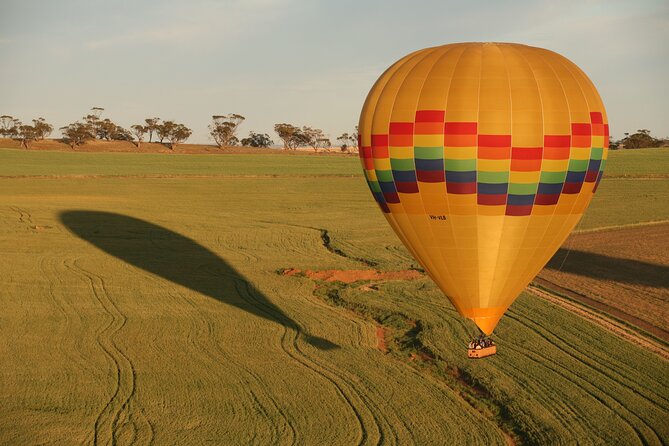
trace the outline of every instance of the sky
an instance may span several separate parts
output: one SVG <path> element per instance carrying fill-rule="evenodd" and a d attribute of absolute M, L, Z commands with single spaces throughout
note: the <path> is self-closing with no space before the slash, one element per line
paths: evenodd
<path fill-rule="evenodd" d="M 640 128 L 649 128 L 654 136 L 669 137 L 669 3 L 665 0 L 535 0 L 531 1 L 361 0 L 59 0 L 0 0 L 0 114 L 8 114 L 27 122 L 41 115 L 57 128 L 80 119 L 93 107 L 105 107 L 104 116 L 126 127 L 154 116 L 183 122 L 194 130 L 190 142 L 209 143 L 207 126 L 213 115 L 240 113 L 247 118 L 239 130 L 242 137 L 252 131 L 267 133 L 276 140 L 273 124 L 282 122 L 321 128 L 333 139 L 354 129 L 367 93 L 380 74 L 395 61 L 414 50 L 448 43 L 472 41 L 517 42 L 546 48 L 560 53 L 581 67 L 597 86 L 607 109 L 612 135 L 616 138 Z"/>

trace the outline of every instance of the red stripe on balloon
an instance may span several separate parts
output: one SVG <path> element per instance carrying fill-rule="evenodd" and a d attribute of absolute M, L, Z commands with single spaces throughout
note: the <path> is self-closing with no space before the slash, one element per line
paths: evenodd
<path fill-rule="evenodd" d="M 478 135 L 478 145 L 482 147 L 511 147 L 511 135 Z"/>
<path fill-rule="evenodd" d="M 447 182 L 447 192 L 457 194 L 472 194 L 476 193 L 476 182 L 466 183 L 451 183 Z"/>
<path fill-rule="evenodd" d="M 550 147 L 561 148 L 565 147 L 568 148 L 570 147 L 571 135 L 544 135 L 544 147 Z"/>
<path fill-rule="evenodd" d="M 506 200 L 507 194 L 479 194 L 477 197 L 477 203 L 481 205 L 502 205 L 506 204 Z"/>
<path fill-rule="evenodd" d="M 414 123 L 410 122 L 391 122 L 389 126 L 389 135 L 413 135 L 413 129 Z"/>
<path fill-rule="evenodd" d="M 477 122 L 445 122 L 444 129 L 444 133 L 447 135 L 476 135 L 477 131 Z"/>
<path fill-rule="evenodd" d="M 540 160 L 542 157 L 543 147 L 527 147 L 529 148 L 521 147 L 512 147 L 512 159 L 517 160 Z"/>
<path fill-rule="evenodd" d="M 445 110 L 420 110 L 416 112 L 415 120 L 418 124 L 418 122 L 432 122 L 430 123 L 438 122 L 443 123 L 445 116 Z"/>

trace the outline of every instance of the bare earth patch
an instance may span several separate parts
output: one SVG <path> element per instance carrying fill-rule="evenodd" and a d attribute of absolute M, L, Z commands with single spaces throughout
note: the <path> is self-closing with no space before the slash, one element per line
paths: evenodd
<path fill-rule="evenodd" d="M 377 344 L 377 348 L 384 353 L 388 351 L 385 336 L 386 329 L 381 325 L 377 325 L 376 328 L 375 335 L 376 333 Z"/>
<path fill-rule="evenodd" d="M 669 341 L 669 223 L 661 223 L 618 228 L 573 234 L 539 275 L 536 282 L 544 287 L 549 288 L 613 315 Z"/>

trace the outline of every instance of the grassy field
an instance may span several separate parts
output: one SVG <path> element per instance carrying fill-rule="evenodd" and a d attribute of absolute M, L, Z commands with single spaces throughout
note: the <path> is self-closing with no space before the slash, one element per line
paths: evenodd
<path fill-rule="evenodd" d="M 415 266 L 370 198 L 355 158 L 301 156 L 90 154 L 0 150 L 0 300 L 3 310 L 0 316 L 0 443 L 5 444 L 478 444 L 666 444 L 669 438 L 669 363 L 542 299 L 522 294 L 495 330 L 500 354 L 485 361 L 467 361 L 464 348 L 474 330 L 474 324 L 461 320 L 429 279 L 343 284 L 281 275 L 282 269 L 370 269 L 364 259 L 380 270 L 402 270 Z M 669 180 L 645 178 L 669 154 L 664 150 L 650 167 L 625 154 L 612 153 L 607 167 L 642 178 L 604 180 L 581 229 L 588 229 L 669 219 Z M 389 352 L 378 349 L 378 325 L 386 327 Z"/>

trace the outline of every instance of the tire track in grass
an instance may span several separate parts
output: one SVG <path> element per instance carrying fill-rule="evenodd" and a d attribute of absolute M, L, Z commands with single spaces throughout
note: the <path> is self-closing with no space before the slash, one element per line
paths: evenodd
<path fill-rule="evenodd" d="M 563 399 L 556 399 L 548 396 L 555 396 L 555 388 L 550 386 L 547 382 L 543 384 L 545 376 L 532 375 L 534 379 L 530 380 L 524 379 L 527 375 L 528 369 L 514 366 L 512 361 L 506 361 L 503 368 L 514 381 L 522 382 L 523 390 L 552 416 L 557 421 L 557 425 L 562 428 L 569 426 L 568 432 L 562 432 L 558 435 L 548 435 L 551 431 L 542 426 L 536 426 L 540 429 L 535 428 L 535 416 L 527 417 L 528 413 L 521 413 L 525 418 L 529 418 L 529 422 L 525 421 L 525 428 L 534 433 L 537 444 L 552 444 L 557 442 L 564 436 L 571 436 L 574 440 L 580 438 L 590 438 L 602 430 L 590 417 L 591 413 L 585 411 Z M 536 367 L 555 373 L 553 369 L 544 362 L 527 353 L 526 349 L 517 348 L 510 344 L 498 342 L 498 345 L 506 351 L 514 352 L 527 361 L 534 363 Z M 555 412 L 556 406 L 561 408 L 559 414 Z M 607 440 L 599 436 L 603 444 Z M 580 436 L 575 430 L 577 429 L 582 432 Z M 574 420 L 579 420 L 578 424 L 574 425 Z M 573 383 L 565 378 L 566 382 Z"/>
<path fill-rule="evenodd" d="M 531 293 L 584 318 L 597 325 L 630 342 L 648 350 L 656 354 L 666 360 L 669 360 L 669 347 L 645 335 L 622 323 L 618 322 L 614 319 L 589 308 L 581 303 L 564 298 L 556 294 L 535 286 L 530 285 L 526 290 Z M 545 282 L 552 286 L 556 285 L 542 278 L 538 283 Z M 636 321 L 631 322 L 633 325 Z"/>
<path fill-rule="evenodd" d="M 97 332 L 96 341 L 113 365 L 113 372 L 116 378 L 115 387 L 110 398 L 97 416 L 94 426 L 93 446 L 106 445 L 114 446 L 120 443 L 125 444 L 139 444 L 152 445 L 154 437 L 154 430 L 152 425 L 137 402 L 132 400 L 136 390 L 136 373 L 131 360 L 120 348 L 114 339 L 127 322 L 127 318 L 115 303 L 108 292 L 103 278 L 79 265 L 77 259 L 65 265 L 73 272 L 86 280 L 93 296 L 108 317 L 108 321 Z"/>
<path fill-rule="evenodd" d="M 393 435 L 391 444 L 401 441 L 399 432 L 394 426 L 402 426 L 403 435 L 413 438 L 412 430 L 398 413 L 392 405 L 376 402 L 371 395 L 366 400 L 369 407 L 373 406 L 374 412 L 380 414 L 383 418 L 387 427 L 391 430 Z M 362 345 L 364 340 L 370 342 L 365 342 L 365 346 L 377 343 L 376 335 L 368 336 L 369 323 L 361 319 L 356 315 L 347 320 L 355 325 L 356 340 L 358 345 Z M 348 380 L 348 384 L 354 389 L 360 387 L 356 382 L 358 377 L 333 366 L 323 364 L 317 359 L 310 357 L 308 359 L 324 367 L 340 378 L 344 379 L 344 374 Z M 310 303 L 336 316 L 342 316 L 338 309 L 313 296 L 313 288 L 310 293 L 311 299 L 309 299 Z M 299 333 L 294 338 L 294 348 L 298 350 L 301 355 L 308 356 L 299 346 L 297 342 L 299 338 Z M 371 387 L 372 383 L 367 383 L 367 390 L 371 392 Z M 373 397 L 384 399 L 379 393 Z"/>
<path fill-rule="evenodd" d="M 614 382 L 620 386 L 627 387 L 628 382 L 635 382 L 635 377 L 624 374 L 623 369 L 636 372 L 636 370 L 628 367 L 618 367 L 604 368 L 600 365 L 602 361 L 610 361 L 611 358 L 599 354 L 596 350 L 587 355 L 581 353 L 581 351 L 572 345 L 569 340 L 562 337 L 558 333 L 547 331 L 547 333 L 555 338 L 563 344 L 566 348 L 559 349 L 569 355 L 582 364 L 595 370 Z M 640 390 L 635 390 L 635 393 L 650 404 L 654 404 L 661 400 L 665 409 L 669 407 L 669 400 L 665 396 L 669 388 L 662 383 L 656 383 L 662 386 L 663 394 L 644 388 Z M 557 346 L 556 342 L 551 343 Z"/>
<path fill-rule="evenodd" d="M 570 426 L 574 429 L 573 425 L 567 414 L 577 415 L 578 409 L 565 401 L 549 399 L 548 396 L 555 390 L 548 385 L 542 384 L 542 381 L 532 381 L 525 379 L 527 374 L 527 370 L 514 367 L 512 360 L 498 365 L 500 372 L 505 365 L 517 373 L 507 373 L 507 376 L 511 378 L 515 381 L 521 380 L 524 384 L 525 392 L 529 387 L 536 390 L 528 393 L 536 401 L 541 403 L 540 405 L 547 409 L 560 426 Z M 537 430 L 532 423 L 527 421 L 518 427 L 524 439 L 532 435 L 538 435 L 538 442 L 541 444 L 548 444 L 556 441 L 556 438 L 544 436 L 546 429 Z M 443 308 L 428 302 L 412 305 L 417 308 L 422 308 L 436 315 L 441 322 L 447 326 L 452 322 L 442 314 Z M 509 412 L 507 422 L 514 422 L 518 423 L 518 419 L 513 417 L 507 402 L 501 397 L 488 390 L 494 402 L 501 410 Z M 498 340 L 498 346 L 507 350 L 507 346 Z M 466 333 L 468 332 L 467 328 L 463 322 L 461 326 Z M 508 349 L 518 353 L 520 351 L 512 348 Z M 506 431 L 500 427 L 501 431 L 508 435 Z M 555 412 L 555 408 L 559 408 L 559 413 Z M 537 362 L 538 365 L 544 367 L 544 365 Z"/>
<path fill-rule="evenodd" d="M 196 336 L 193 344 L 197 351 L 205 353 L 214 364 L 226 363 L 231 365 L 241 372 L 236 376 L 240 376 L 245 385 L 242 390 L 246 392 L 256 410 L 261 413 L 273 430 L 273 437 L 271 442 L 263 441 L 268 444 L 300 444 L 299 434 L 291 419 L 278 402 L 267 389 L 267 385 L 259 375 L 223 350 L 216 340 L 216 330 L 214 322 L 202 309 L 200 305 L 195 302 L 192 297 L 175 290 L 179 304 L 185 304 L 198 315 L 198 319 L 191 318 L 193 323 L 202 325 L 199 328 L 204 336 Z M 163 281 L 142 269 L 133 267 L 132 271 L 141 275 L 152 281 Z M 159 249 L 170 249 L 168 245 L 160 244 L 161 240 L 152 238 L 151 242 Z M 207 264 L 198 268 L 202 272 L 215 276 L 216 272 L 208 271 Z M 240 253 L 249 259 L 256 258 L 253 254 L 248 255 L 240 249 Z M 211 343 L 204 343 L 203 339 L 209 339 Z M 220 244 L 221 237 L 216 238 Z M 276 419 L 282 420 L 277 424 Z"/>
<path fill-rule="evenodd" d="M 408 430 L 403 420 L 399 416 L 391 423 L 384 414 L 385 410 L 380 410 L 379 405 L 369 397 L 356 390 L 357 386 L 350 377 L 345 377 L 343 372 L 327 366 L 311 358 L 300 348 L 298 340 L 304 336 L 308 336 L 297 323 L 291 322 L 291 330 L 284 325 L 281 341 L 282 348 L 287 355 L 303 366 L 318 374 L 332 384 L 354 413 L 362 433 L 360 443 L 364 444 L 372 439 L 365 420 L 371 416 L 379 436 L 379 442 L 385 442 L 389 444 L 395 444 L 398 435 L 393 426 L 397 424 L 402 425 Z M 255 298 L 256 290 L 249 282 L 233 276 L 239 296 L 275 319 L 285 319 L 285 315 L 279 313 L 261 299 Z M 329 236 L 327 230 L 294 225 L 284 225 L 288 226 L 295 226 L 320 232 L 324 247 L 329 251 L 340 256 L 346 255 L 328 246 Z M 355 405 L 362 405 L 366 410 L 360 409 Z M 388 437 L 385 431 L 390 431 L 392 435 Z M 280 240 L 285 243 L 285 239 Z"/>
<path fill-rule="evenodd" d="M 234 375 L 239 376 L 244 384 L 240 391 L 246 393 L 254 409 L 264 417 L 272 428 L 273 434 L 271 441 L 267 439 L 261 439 L 262 443 L 254 444 L 300 444 L 297 432 L 292 421 L 283 410 L 279 404 L 266 389 L 266 385 L 260 376 L 235 359 L 222 349 L 216 338 L 217 331 L 215 321 L 209 317 L 201 308 L 201 304 L 196 303 L 192 297 L 175 289 L 169 289 L 168 296 L 179 306 L 185 305 L 197 314 L 197 318 L 189 318 L 193 328 L 192 336 L 188 336 L 189 343 L 195 351 L 203 354 L 213 364 L 225 363 L 240 371 Z M 132 268 L 133 272 L 139 274 L 152 281 L 163 282 L 141 269 Z M 256 441 L 257 431 L 252 440 Z M 283 421 L 276 423 L 277 418 Z"/>
<path fill-rule="evenodd" d="M 37 232 L 37 229 L 32 220 L 32 216 L 28 210 L 21 208 L 17 206 L 10 206 L 9 208 L 13 211 L 18 214 L 18 218 L 20 223 L 24 226 L 26 230 L 33 232 Z"/>
<path fill-rule="evenodd" d="M 547 365 L 552 364 L 551 370 L 585 391 L 604 406 L 610 409 L 625 423 L 634 430 L 642 444 L 650 444 L 647 437 L 631 419 L 636 420 L 649 431 L 654 438 L 653 444 L 661 444 L 660 436 L 657 431 L 644 420 L 626 407 L 624 402 L 602 388 L 596 386 L 594 382 L 587 381 L 574 371 L 558 363 L 551 358 L 538 352 L 529 352 L 531 356 L 538 357 L 537 361 Z M 547 342 L 585 367 L 595 371 L 614 381 L 621 386 L 640 396 L 649 403 L 654 404 L 637 390 L 632 390 L 624 383 L 609 375 L 593 364 L 590 364 L 569 350 L 573 350 L 569 343 L 553 333 L 545 331 L 542 327 L 536 328 L 534 323 L 530 321 L 525 321 L 509 312 L 508 316 L 535 333 Z M 615 402 L 618 410 L 613 411 L 611 401 Z M 595 388 L 600 394 L 591 390 L 585 388 Z M 551 337 L 557 338 L 557 342 L 549 338 Z M 605 397 L 610 401 L 605 401 Z"/>
<path fill-rule="evenodd" d="M 507 345 L 497 343 L 505 349 L 513 351 L 542 367 L 546 368 L 569 382 L 573 383 L 578 388 L 585 388 L 579 384 L 571 376 L 584 381 L 596 389 L 602 392 L 603 396 L 610 398 L 623 408 L 623 413 L 613 410 L 610 405 L 600 397 L 591 392 L 586 392 L 597 400 L 605 407 L 610 410 L 635 432 L 638 438 L 645 444 L 648 442 L 637 426 L 624 416 L 626 413 L 637 419 L 654 434 L 656 440 L 662 437 L 655 429 L 627 408 L 617 398 L 589 382 L 559 363 L 544 355 L 537 353 L 529 352 L 525 349 L 520 349 L 511 344 Z M 585 366 L 602 374 L 608 379 L 632 392 L 643 399 L 649 404 L 654 405 L 657 396 L 654 392 L 651 397 L 640 390 L 630 388 L 624 381 L 630 379 L 633 383 L 633 378 L 623 376 L 618 373 L 616 377 L 597 366 L 597 360 L 592 364 L 582 360 L 571 351 L 578 351 L 566 340 L 554 333 L 549 333 L 557 338 L 561 342 L 552 342 L 541 330 L 528 326 L 532 321 L 522 316 L 516 317 L 511 310 L 508 314 L 510 318 L 525 326 L 563 353 L 571 357 Z M 592 427 L 591 432 L 601 431 L 601 426 L 596 426 L 589 422 L 589 413 L 583 412 L 576 407 L 564 401 L 563 405 L 569 412 L 580 414 L 579 419 L 586 424 Z M 545 392 L 533 392 L 535 398 L 539 395 L 547 395 L 555 391 L 548 386 L 541 386 L 538 381 L 533 384 L 545 389 Z M 555 401 L 543 399 L 546 408 L 554 408 Z M 565 425 L 571 425 L 571 420 L 565 419 L 561 417 Z M 518 374 L 525 374 L 526 370 L 517 369 Z M 545 442 L 553 442 L 555 438 L 545 438 Z M 414 303 L 414 307 L 420 307 L 420 304 Z M 525 322 L 520 319 L 526 319 L 530 322 Z M 513 367 L 510 361 L 507 365 Z M 585 355 L 587 360 L 592 359 Z M 661 396 L 659 400 L 665 400 Z M 541 328 L 539 324 L 534 324 Z"/>
<path fill-rule="evenodd" d="M 332 385 L 345 404 L 349 408 L 357 422 L 357 438 L 358 444 L 378 444 L 382 443 L 395 444 L 394 437 L 387 438 L 379 418 L 369 406 L 369 402 L 357 391 L 354 385 L 344 378 L 314 361 L 299 348 L 298 339 L 306 334 L 296 323 L 283 324 L 283 333 L 281 339 L 281 346 L 284 352 L 297 363 L 314 373 L 320 376 Z M 286 317 L 254 295 L 256 294 L 255 288 L 248 282 L 234 277 L 235 285 L 239 295 L 251 305 L 255 306 L 270 317 L 280 320 Z"/>

